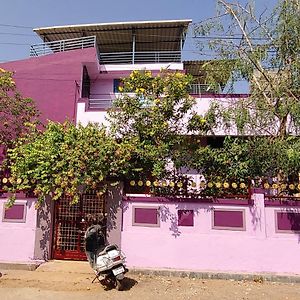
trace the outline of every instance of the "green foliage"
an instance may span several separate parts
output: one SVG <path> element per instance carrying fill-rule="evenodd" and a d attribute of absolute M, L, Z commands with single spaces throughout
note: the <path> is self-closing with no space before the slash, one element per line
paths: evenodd
<path fill-rule="evenodd" d="M 122 94 L 120 98 L 115 101 L 113 107 L 109 112 L 109 119 L 111 126 L 112 133 L 123 140 L 129 141 L 135 145 L 135 150 L 132 156 L 132 177 L 139 173 L 143 173 L 147 176 L 153 176 L 160 178 L 164 176 L 166 171 L 166 166 L 174 150 L 180 142 L 181 138 L 180 135 L 185 130 L 183 120 L 195 102 L 193 98 L 189 96 L 188 90 L 192 80 L 191 76 L 186 75 L 180 72 L 172 72 L 164 70 L 160 72 L 157 76 L 153 76 L 150 71 L 133 71 L 131 75 L 123 80 L 124 85 L 121 89 Z"/>
<path fill-rule="evenodd" d="M 11 191 L 15 192 L 18 190 L 32 190 L 41 203 L 48 194 L 54 200 L 58 199 L 64 194 L 70 197 L 74 204 L 78 201 L 80 191 L 91 188 L 99 190 L 100 193 L 104 193 L 106 189 L 108 180 L 116 180 L 127 173 L 129 168 L 129 163 L 133 146 L 126 141 L 118 142 L 107 134 L 106 129 L 93 124 L 89 124 L 85 127 L 80 125 L 76 126 L 68 122 L 62 124 L 50 122 L 44 132 L 35 131 L 30 135 L 25 138 L 19 139 L 17 146 L 8 151 L 8 159 L 10 163 L 11 179 L 12 186 Z"/>
<path fill-rule="evenodd" d="M 207 180 L 211 180 L 246 181 L 257 178 L 272 178 L 276 177 L 281 180 L 286 181 L 290 178 L 294 180 L 298 180 L 298 175 L 300 172 L 300 151 L 299 153 L 300 142 L 297 137 L 291 137 L 283 139 L 270 139 L 267 137 L 246 137 L 242 138 L 232 137 L 226 137 L 223 146 L 219 148 L 214 148 L 209 146 L 196 148 L 190 156 L 189 165 L 193 168 L 204 174 Z"/>
<path fill-rule="evenodd" d="M 12 78 L 13 73 L 4 70 L 0 68 L 0 145 L 4 145 L 7 147 L 12 147 L 14 140 L 23 135 L 27 133 L 30 129 L 30 123 L 35 122 L 38 115 L 38 112 L 32 99 L 28 98 L 24 98 L 17 92 L 15 83 Z"/>
<path fill-rule="evenodd" d="M 189 161 L 190 166 L 195 168 L 201 172 L 208 178 L 222 178 L 227 179 L 276 177 L 282 181 L 292 177 L 297 180 L 300 169 L 299 159 L 300 105 L 299 99 L 300 91 L 300 25 L 299 21 L 300 9 L 300 0 L 281 0 L 273 11 L 266 11 L 261 14 L 255 10 L 254 1 L 249 1 L 244 5 L 237 1 L 231 2 L 224 0 L 217 0 L 218 8 L 217 15 L 201 23 L 195 27 L 195 33 L 206 38 L 200 40 L 199 51 L 212 51 L 219 64 L 213 59 L 203 65 L 205 72 L 212 75 L 207 77 L 207 84 L 215 85 L 228 77 L 228 92 L 232 92 L 232 88 L 237 81 L 244 80 L 249 81 L 250 91 L 250 96 L 234 99 L 218 99 L 212 103 L 207 113 L 201 116 L 195 115 L 190 122 L 190 127 L 194 134 L 212 134 L 222 131 L 228 135 L 240 136 L 240 138 L 226 137 L 223 148 L 215 148 L 207 147 L 195 149 Z M 228 69 L 232 75 L 228 76 Z"/>
<path fill-rule="evenodd" d="M 238 80 L 247 80 L 250 84 L 250 96 L 222 105 L 218 112 L 218 120 L 221 124 L 224 118 L 228 120 L 227 125 L 238 133 L 245 135 L 257 134 L 261 135 L 284 136 L 293 133 L 299 134 L 300 126 L 299 102 L 300 88 L 300 25 L 299 21 L 300 9 L 300 0 L 280 0 L 276 9 L 268 13 L 260 14 L 256 12 L 252 0 L 243 5 L 238 2 L 228 2 L 224 0 L 218 0 L 218 13 L 215 18 L 211 18 L 199 24 L 195 29 L 195 33 L 202 36 L 213 36 L 217 38 L 205 39 L 199 47 L 202 51 L 212 50 L 218 60 L 218 65 L 214 59 L 204 65 L 206 72 L 212 75 L 207 77 L 207 83 L 213 85 L 228 78 L 228 87 L 232 87 Z M 227 76 L 230 69 L 231 75 Z M 233 91 L 229 88 L 229 92 Z"/>

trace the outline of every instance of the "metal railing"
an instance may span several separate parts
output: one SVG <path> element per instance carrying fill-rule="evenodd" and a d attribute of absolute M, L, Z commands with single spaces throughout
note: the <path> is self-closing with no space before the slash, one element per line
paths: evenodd
<path fill-rule="evenodd" d="M 149 52 L 124 52 L 104 53 L 100 53 L 100 64 L 127 64 L 150 63 L 162 63 L 181 62 L 181 51 L 153 51 Z"/>
<path fill-rule="evenodd" d="M 91 95 L 88 100 L 88 107 L 89 109 L 93 109 L 106 110 L 112 107 L 112 104 L 113 102 L 115 100 L 108 95 L 104 98 L 104 94 L 102 97 L 100 96 L 97 97 L 97 95 Z"/>
<path fill-rule="evenodd" d="M 190 93 L 193 94 L 209 94 L 220 93 L 222 88 L 214 86 L 207 84 L 192 84 L 190 88 Z"/>
<path fill-rule="evenodd" d="M 70 39 L 62 40 L 31 45 L 30 50 L 30 56 L 32 57 L 45 55 L 54 53 L 67 51 L 72 50 L 88 48 L 92 47 L 96 47 L 96 36 L 87 36 L 89 37 L 85 37 Z"/>

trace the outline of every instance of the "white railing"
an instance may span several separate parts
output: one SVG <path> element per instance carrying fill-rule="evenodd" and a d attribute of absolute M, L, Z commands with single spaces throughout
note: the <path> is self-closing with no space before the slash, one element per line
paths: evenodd
<path fill-rule="evenodd" d="M 72 50 L 88 48 L 92 47 L 96 47 L 96 36 L 87 36 L 89 37 L 85 37 L 70 39 L 62 40 L 31 45 L 30 50 L 30 56 L 32 57 L 36 56 L 40 56 L 54 53 L 67 51 Z"/>
<path fill-rule="evenodd" d="M 181 51 L 152 51 L 150 52 L 124 52 L 104 53 L 100 53 L 100 64 L 126 64 L 149 63 L 162 63 L 181 62 Z"/>
<path fill-rule="evenodd" d="M 112 107 L 112 105 L 113 99 L 105 98 L 89 98 L 88 101 L 88 109 L 106 110 Z"/>
<path fill-rule="evenodd" d="M 190 93 L 193 94 L 207 94 L 220 93 L 221 91 L 221 90 L 220 86 L 214 86 L 207 84 L 192 84 L 190 88 Z"/>

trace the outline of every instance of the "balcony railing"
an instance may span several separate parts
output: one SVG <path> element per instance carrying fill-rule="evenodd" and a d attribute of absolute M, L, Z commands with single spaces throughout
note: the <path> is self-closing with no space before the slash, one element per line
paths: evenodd
<path fill-rule="evenodd" d="M 30 56 L 32 57 L 45 55 L 54 53 L 67 51 L 72 50 L 88 48 L 92 47 L 96 47 L 96 36 L 88 36 L 90 37 L 85 37 L 70 39 L 62 40 L 31 45 L 30 50 Z"/>
<path fill-rule="evenodd" d="M 221 87 L 219 86 L 214 86 L 207 84 L 192 84 L 190 88 L 190 93 L 193 94 L 199 95 L 204 94 L 213 94 L 220 93 L 221 91 Z"/>
<path fill-rule="evenodd" d="M 114 101 L 115 97 L 114 95 L 104 94 L 91 94 L 88 100 L 88 109 L 106 110 L 112 107 L 112 102 Z"/>
<path fill-rule="evenodd" d="M 152 51 L 150 52 L 124 52 L 104 53 L 100 53 L 100 64 L 127 64 L 150 63 L 162 63 L 181 62 L 181 51 Z"/>

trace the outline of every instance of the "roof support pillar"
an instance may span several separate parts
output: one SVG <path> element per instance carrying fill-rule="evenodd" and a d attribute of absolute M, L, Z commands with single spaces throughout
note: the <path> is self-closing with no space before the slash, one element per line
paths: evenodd
<path fill-rule="evenodd" d="M 136 40 L 136 34 L 134 29 L 133 28 L 132 37 L 132 64 L 135 64 L 135 56 Z"/>
<path fill-rule="evenodd" d="M 182 33 L 180 37 L 180 59 L 182 62 L 182 54 L 183 48 L 184 34 Z"/>

